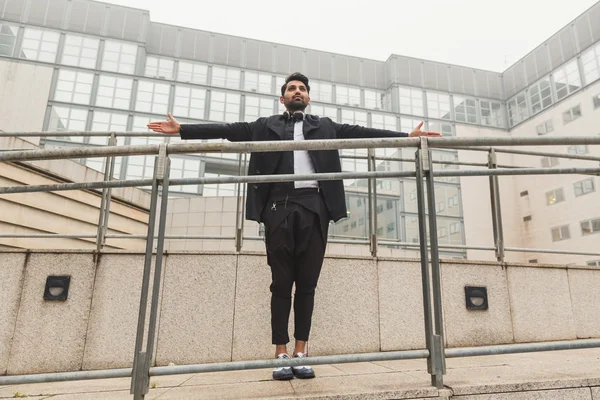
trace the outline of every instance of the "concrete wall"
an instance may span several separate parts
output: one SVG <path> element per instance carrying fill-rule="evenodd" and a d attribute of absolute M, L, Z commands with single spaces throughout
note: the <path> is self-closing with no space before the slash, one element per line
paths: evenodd
<path fill-rule="evenodd" d="M 0 374 L 17 374 L 127 367 L 132 363 L 144 258 L 141 253 L 103 252 L 98 258 L 88 251 L 54 252 L 6 252 L 0 252 L 0 303 L 4 305 L 0 310 Z M 600 322 L 592 316 L 600 314 L 600 269 L 592 267 L 482 263 L 448 260 L 442 264 L 442 285 L 445 338 L 447 347 L 455 347 L 600 337 Z M 181 252 L 166 254 L 159 300 L 159 316 L 154 365 L 181 364 L 269 358 L 273 355 L 270 340 L 270 271 L 261 253 Z M 326 257 L 319 285 L 309 351 L 313 355 L 416 349 L 424 347 L 422 295 L 419 260 L 414 259 L 351 257 Z M 43 301 L 44 284 L 48 275 L 71 275 L 69 299 L 64 302 Z M 486 286 L 488 291 L 489 311 L 471 311 L 465 309 L 465 285 Z"/>
<path fill-rule="evenodd" d="M 52 67 L 22 62 L 0 60 L 0 106 L 0 130 L 11 132 L 41 131 L 47 106 L 47 101 L 50 91 L 53 69 Z M 40 138 L 28 138 L 27 141 L 38 144 Z"/>

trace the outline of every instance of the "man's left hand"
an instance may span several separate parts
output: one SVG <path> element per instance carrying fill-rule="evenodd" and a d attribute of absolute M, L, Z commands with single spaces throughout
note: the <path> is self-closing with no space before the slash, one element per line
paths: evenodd
<path fill-rule="evenodd" d="M 441 134 L 437 132 L 421 131 L 421 127 L 423 126 L 424 122 L 422 121 L 409 135 L 409 137 L 413 137 L 428 136 L 437 137 L 441 136 Z"/>

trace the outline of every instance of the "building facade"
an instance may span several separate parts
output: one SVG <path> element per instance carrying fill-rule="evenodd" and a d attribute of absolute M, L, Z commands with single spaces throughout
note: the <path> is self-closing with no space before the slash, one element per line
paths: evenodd
<path fill-rule="evenodd" d="M 344 123 L 409 132 L 423 119 L 427 128 L 449 136 L 468 137 L 477 136 L 596 135 L 600 129 L 600 2 L 593 6 L 514 65 L 501 73 L 393 55 L 383 62 L 152 22 L 148 11 L 86 0 L 0 0 L 0 86 L 4 100 L 0 100 L 0 129 L 10 132 L 30 130 L 66 131 L 77 130 L 145 132 L 148 121 L 162 119 L 170 110 L 182 123 L 250 121 L 284 111 L 279 101 L 280 88 L 286 75 L 299 70 L 311 78 L 311 105 L 308 111 Z M 501 177 L 502 203 L 507 246 L 592 251 L 600 236 L 600 212 L 597 177 Z M 436 195 L 439 243 L 449 245 L 489 245 L 493 242 L 487 178 L 446 178 L 437 180 Z M 382 240 L 418 243 L 415 179 L 377 180 L 377 236 Z M 238 174 L 238 156 L 233 154 L 173 155 L 170 176 L 177 178 Z M 346 184 L 349 218 L 331 226 L 330 233 L 334 238 L 366 238 L 368 234 L 367 181 L 349 179 Z M 118 158 L 114 176 L 123 179 L 147 178 L 152 176 L 153 156 Z M 377 161 L 377 170 L 413 170 L 414 149 L 378 149 L 375 156 L 397 159 Z M 236 185 L 223 184 L 171 187 L 173 196 L 236 196 Z M 596 257 L 511 253 L 513 261 L 599 263 Z M 557 164 L 591 165 L 583 161 L 500 156 L 506 164 L 552 167 Z M 485 162 L 487 154 L 462 151 L 434 151 L 435 161 Z M 108 144 L 105 138 L 74 138 L 62 137 L 42 139 L 39 144 L 45 147 Z M 344 171 L 367 171 L 366 150 L 341 150 Z M 493 253 L 457 249 L 445 251 L 444 256 L 493 259 Z M 118 138 L 118 144 L 148 144 L 179 141 L 173 138 Z M 555 148 L 554 151 L 576 154 L 600 154 L 591 147 Z M 92 169 L 103 170 L 103 160 L 79 160 Z M 459 168 L 449 163 L 442 168 Z"/>

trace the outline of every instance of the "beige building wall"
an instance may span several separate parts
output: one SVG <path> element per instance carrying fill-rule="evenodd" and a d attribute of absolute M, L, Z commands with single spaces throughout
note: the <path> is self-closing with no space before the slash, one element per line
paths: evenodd
<path fill-rule="evenodd" d="M 29 63 L 0 60 L 0 130 L 7 132 L 41 131 L 47 106 L 53 71 L 52 67 Z M 40 139 L 31 137 L 25 140 L 38 144 Z"/>

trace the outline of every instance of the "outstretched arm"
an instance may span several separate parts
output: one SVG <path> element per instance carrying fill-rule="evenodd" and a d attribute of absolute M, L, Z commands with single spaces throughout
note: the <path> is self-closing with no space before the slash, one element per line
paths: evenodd
<path fill-rule="evenodd" d="M 169 121 L 161 121 L 151 122 L 146 126 L 153 131 L 171 135 L 180 134 L 182 139 L 226 139 L 230 141 L 251 141 L 251 123 L 210 124 L 181 124 L 168 112 Z"/>
<path fill-rule="evenodd" d="M 368 128 L 356 125 L 340 124 L 334 123 L 337 138 L 381 138 L 408 137 L 431 136 L 435 137 L 437 136 L 441 136 L 440 133 L 435 132 L 421 131 L 421 127 L 424 125 L 422 121 L 410 134 L 387 130 Z"/>

